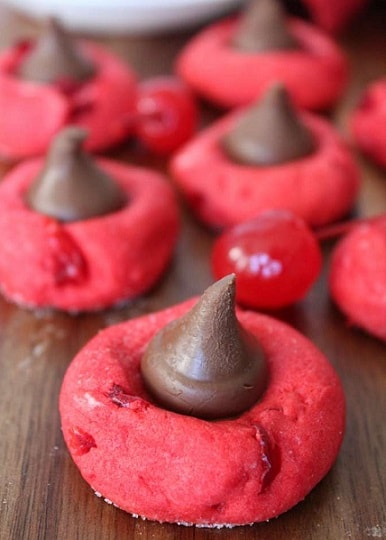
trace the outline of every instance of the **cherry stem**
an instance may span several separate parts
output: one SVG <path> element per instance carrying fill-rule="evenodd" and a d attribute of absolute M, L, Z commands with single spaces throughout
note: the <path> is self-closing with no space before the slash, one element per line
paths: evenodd
<path fill-rule="evenodd" d="M 360 224 L 370 224 L 386 218 L 386 213 L 375 216 L 367 218 L 363 218 L 355 219 L 327 226 L 321 227 L 315 230 L 314 233 L 317 239 L 320 241 L 331 239 L 341 236 L 347 233 L 356 226 Z"/>

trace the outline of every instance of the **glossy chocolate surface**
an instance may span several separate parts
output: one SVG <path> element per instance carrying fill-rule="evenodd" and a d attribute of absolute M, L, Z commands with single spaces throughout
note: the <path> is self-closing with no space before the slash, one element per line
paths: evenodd
<path fill-rule="evenodd" d="M 83 129 L 75 127 L 68 127 L 60 132 L 53 141 L 43 169 L 36 179 L 30 186 L 26 194 L 26 203 L 37 212 L 50 216 L 65 222 L 76 221 L 104 215 L 118 210 L 126 204 L 126 196 L 115 180 L 106 174 L 96 163 L 91 156 L 83 151 L 82 146 L 87 134 Z"/>
<path fill-rule="evenodd" d="M 278 84 L 271 87 L 262 98 L 253 106 L 249 108 L 236 124 L 231 131 L 224 136 L 220 143 L 231 160 L 242 164 L 254 166 L 270 166 L 285 163 L 305 157 L 313 153 L 316 147 L 313 135 L 301 121 L 291 103 L 287 93 L 282 85 Z"/>
<path fill-rule="evenodd" d="M 18 69 L 18 74 L 21 78 L 32 81 L 44 83 L 61 82 L 82 82 L 92 77 L 95 73 L 96 69 L 92 62 L 83 55 L 72 38 L 55 19 L 49 18 L 45 27 L 43 33 L 31 49 L 26 55 Z"/>
<path fill-rule="evenodd" d="M 203 418 L 213 419 L 234 416 L 249 408 L 259 399 L 265 387 L 267 378 L 266 366 L 263 351 L 254 336 L 241 327 L 235 315 L 235 275 L 230 275 L 217 282 L 206 290 L 197 304 L 184 316 L 168 325 L 157 334 L 149 344 L 142 360 L 141 369 L 147 387 L 154 398 L 165 407 L 178 412 Z"/>
<path fill-rule="evenodd" d="M 291 34 L 288 28 L 285 11 L 281 3 L 277 0 L 253 0 L 247 7 L 241 19 L 236 32 L 232 39 L 231 44 L 233 48 L 246 52 L 264 52 L 274 50 L 283 50 L 300 48 L 296 40 Z"/>

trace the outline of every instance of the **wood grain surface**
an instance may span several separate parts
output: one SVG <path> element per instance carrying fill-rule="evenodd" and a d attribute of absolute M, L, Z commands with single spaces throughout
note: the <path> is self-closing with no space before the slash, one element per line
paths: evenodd
<path fill-rule="evenodd" d="M 62 438 L 57 403 L 62 378 L 74 354 L 100 329 L 120 321 L 159 309 L 199 293 L 211 283 L 209 256 L 214 236 L 194 221 L 182 204 L 183 228 L 173 261 L 165 276 L 153 291 L 123 308 L 74 317 L 54 312 L 32 312 L 18 308 L 0 298 L 0 540 L 70 539 L 196 540 L 287 539 L 332 540 L 386 538 L 386 435 L 385 424 L 386 402 L 386 347 L 384 343 L 351 327 L 329 299 L 327 285 L 329 257 L 334 245 L 331 241 L 323 245 L 325 270 L 306 299 L 289 309 L 278 312 L 276 316 L 303 332 L 324 352 L 341 376 L 347 398 L 347 431 L 341 452 L 333 469 L 302 503 L 277 519 L 250 527 L 219 530 L 180 527 L 135 519 L 97 498 L 82 479 L 68 454 Z M 361 17 L 339 38 L 351 61 L 352 79 L 346 96 L 332 116 L 338 127 L 347 134 L 347 117 L 366 83 L 386 73 L 386 5 L 380 2 Z M 131 63 L 143 78 L 171 71 L 175 55 L 189 35 L 171 35 L 154 38 L 105 38 L 103 42 L 125 60 Z M 386 211 L 386 174 L 358 155 L 363 174 L 363 183 L 356 211 L 357 216 L 371 216 Z M 0 10 L 0 46 L 8 45 L 14 38 L 36 33 L 36 25 Z M 128 145 L 109 154 L 114 157 L 166 171 L 166 162 Z M 218 115 L 217 111 L 203 104 L 203 123 L 209 122 Z"/>

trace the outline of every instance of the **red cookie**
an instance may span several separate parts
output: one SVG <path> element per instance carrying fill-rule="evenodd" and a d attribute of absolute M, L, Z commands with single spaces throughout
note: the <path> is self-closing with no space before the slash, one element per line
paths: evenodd
<path fill-rule="evenodd" d="M 269 382 L 263 397 L 251 408 L 234 419 L 207 421 L 162 409 L 153 403 L 144 389 L 139 367 L 142 355 L 151 337 L 166 324 L 185 313 L 195 303 L 190 301 L 169 309 L 105 329 L 82 349 L 73 361 L 65 376 L 60 397 L 60 405 L 63 433 L 70 452 L 82 475 L 99 496 L 132 514 L 154 520 L 214 527 L 239 525 L 267 520 L 284 512 L 303 499 L 328 471 L 336 458 L 342 439 L 344 427 L 344 397 L 340 383 L 333 369 L 322 354 L 304 337 L 288 326 L 271 318 L 251 312 L 238 313 L 241 324 L 258 338 L 266 354 L 269 371 Z"/>
<path fill-rule="evenodd" d="M 232 107 L 248 104 L 257 99 L 274 83 L 281 81 L 285 86 L 295 104 L 308 109 L 320 110 L 329 108 L 339 99 L 347 83 L 348 69 L 346 58 L 337 45 L 319 29 L 298 19 L 289 19 L 290 31 L 303 48 L 296 50 L 283 50 L 255 53 L 248 53 L 230 48 L 229 42 L 236 29 L 238 20 L 232 19 L 216 23 L 201 32 L 186 46 L 177 59 L 176 72 L 201 95 L 211 101 L 221 106 Z"/>
<path fill-rule="evenodd" d="M 356 143 L 363 152 L 381 166 L 386 168 L 386 78 L 377 81 L 371 84 L 364 93 L 360 102 L 352 114 L 351 121 L 351 129 L 353 137 Z"/>
<path fill-rule="evenodd" d="M 311 13 L 311 15 L 315 21 L 317 23 L 328 31 L 335 32 L 341 30 L 348 21 L 354 15 L 366 4 L 367 0 L 339 0 L 339 2 L 332 0 L 303 0 Z"/>
<path fill-rule="evenodd" d="M 122 209 L 102 216 L 66 223 L 60 223 L 52 218 L 31 210 L 24 201 L 25 192 L 43 166 L 43 159 L 34 159 L 18 166 L 0 184 L 0 286 L 5 296 L 20 305 L 34 307 L 52 307 L 69 311 L 94 310 L 110 306 L 141 294 L 154 285 L 164 271 L 170 259 L 175 243 L 178 230 L 178 209 L 173 191 L 168 183 L 158 173 L 101 159 L 97 160 L 98 165 L 115 179 L 127 196 L 128 201 Z"/>
<path fill-rule="evenodd" d="M 207 129 L 178 152 L 171 161 L 171 170 L 177 184 L 199 219 L 212 227 L 219 228 L 230 226 L 256 216 L 261 211 L 274 208 L 288 209 L 299 215 L 312 226 L 318 226 L 335 220 L 350 210 L 357 196 L 359 184 L 359 171 L 346 145 L 338 134 L 327 121 L 309 113 L 301 113 L 302 122 L 312 131 L 317 143 L 317 150 L 309 156 L 280 165 L 263 167 L 241 165 L 230 160 L 221 148 L 219 141 L 236 123 L 243 113 L 239 111 L 230 114 Z"/>
<path fill-rule="evenodd" d="M 134 128 L 133 120 L 136 104 L 136 77 L 130 67 L 125 64 L 102 47 L 91 42 L 80 42 L 80 46 L 84 56 L 90 59 L 96 67 L 96 74 L 86 81 L 75 86 L 35 83 L 18 78 L 15 73 L 29 47 L 17 46 L 0 53 L 0 108 L 2 115 L 0 126 L 0 155 L 2 159 L 12 160 L 44 154 L 53 136 L 66 125 L 76 125 L 84 128 L 90 133 L 85 147 L 89 150 L 97 151 L 113 146 L 128 136 Z"/>
<path fill-rule="evenodd" d="M 349 323 L 362 328 L 381 339 L 386 341 L 386 217 L 375 221 L 357 225 L 340 242 L 335 249 L 331 262 L 329 286 L 332 297 L 341 310 L 347 315 Z"/>

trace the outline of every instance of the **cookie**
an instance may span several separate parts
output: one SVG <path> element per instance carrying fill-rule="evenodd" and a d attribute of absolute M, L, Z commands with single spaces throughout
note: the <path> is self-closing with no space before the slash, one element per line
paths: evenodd
<path fill-rule="evenodd" d="M 298 18 L 290 18 L 276 13 L 280 8 L 276 0 L 256 0 L 246 12 L 245 16 L 222 20 L 209 26 L 192 39 L 181 52 L 177 59 L 175 68 L 177 73 L 200 95 L 219 106 L 227 108 L 246 105 L 261 97 L 271 84 L 279 81 L 283 82 L 295 104 L 306 109 L 317 110 L 324 110 L 333 106 L 342 94 L 346 86 L 348 75 L 347 59 L 337 44 L 319 28 Z M 283 42 L 278 37 L 278 26 L 287 33 L 287 39 Z M 242 39 L 245 31 L 253 40 Z M 264 38 L 255 42 L 262 33 Z M 252 24 L 246 22 L 251 16 Z"/>
<path fill-rule="evenodd" d="M 382 167 L 386 167 L 386 78 L 375 81 L 369 85 L 363 93 L 360 101 L 351 114 L 350 125 L 352 134 L 354 141 L 361 151 L 376 163 Z"/>
<path fill-rule="evenodd" d="M 361 10 L 366 4 L 368 0 L 340 0 L 338 3 L 333 0 L 303 0 L 303 2 L 306 6 L 315 22 L 329 32 L 337 32 L 344 28 L 353 16 Z"/>
<path fill-rule="evenodd" d="M 179 229 L 178 209 L 173 190 L 164 178 L 158 173 L 105 159 L 93 159 L 80 148 L 87 135 L 78 128 L 67 128 L 56 137 L 46 160 L 39 158 L 28 160 L 14 168 L 3 180 L 0 187 L 0 287 L 6 298 L 22 306 L 31 307 L 51 307 L 72 312 L 101 309 L 140 295 L 153 286 L 165 270 L 171 257 Z"/>
<path fill-rule="evenodd" d="M 319 226 L 335 220 L 349 211 L 355 202 L 359 186 L 359 173 L 358 168 L 347 146 L 338 133 L 326 120 L 311 113 L 296 111 L 287 100 L 281 86 L 274 86 L 252 107 L 230 113 L 202 132 L 172 157 L 170 168 L 175 182 L 199 220 L 214 228 L 224 228 L 254 217 L 263 210 L 278 208 L 290 210 L 299 215 L 311 226 Z"/>
<path fill-rule="evenodd" d="M 2 112 L 2 119 L 0 127 L 0 159 L 12 161 L 45 153 L 53 136 L 67 125 L 77 125 L 88 130 L 89 135 L 86 145 L 88 150 L 99 151 L 115 145 L 125 139 L 133 130 L 133 120 L 136 104 L 136 76 L 131 68 L 101 46 L 89 41 L 73 41 L 55 21 L 51 21 L 39 40 L 17 45 L 0 52 L 0 108 Z"/>
<path fill-rule="evenodd" d="M 337 305 L 347 317 L 349 324 L 355 327 L 359 327 L 382 340 L 386 341 L 386 218 L 381 219 L 357 225 L 340 240 L 333 253 L 330 269 L 329 284 L 331 296 Z"/>
<path fill-rule="evenodd" d="M 75 463 L 96 494 L 131 514 L 156 521 L 212 527 L 233 526 L 268 520 L 286 511 L 304 498 L 332 466 L 342 441 L 344 426 L 344 397 L 338 377 L 324 356 L 304 337 L 288 326 L 272 318 L 253 312 L 234 312 L 234 281 L 228 277 L 210 287 L 199 301 L 191 300 L 157 313 L 121 323 L 103 330 L 79 352 L 68 368 L 60 393 L 60 411 L 64 438 Z M 219 411 L 229 400 L 244 412 L 223 417 Z M 240 354 L 251 354 L 256 357 L 256 364 L 251 366 L 251 356 L 241 362 Z M 158 395 L 150 394 L 159 380 L 164 382 Z M 162 394 L 167 404 L 159 404 Z M 186 343 L 186 334 L 193 342 Z"/>

